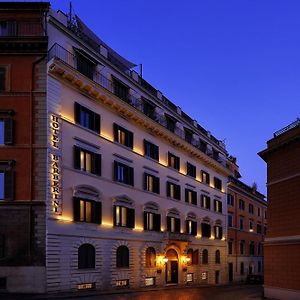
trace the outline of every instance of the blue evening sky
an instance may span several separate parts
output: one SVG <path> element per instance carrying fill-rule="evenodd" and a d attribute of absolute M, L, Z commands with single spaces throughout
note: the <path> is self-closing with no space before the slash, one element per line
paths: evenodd
<path fill-rule="evenodd" d="M 214 134 L 219 139 L 225 139 L 228 152 L 237 157 L 243 181 L 248 184 L 257 183 L 259 191 L 266 193 L 266 165 L 256 153 L 266 147 L 266 141 L 272 137 L 273 132 L 287 125 L 299 117 L 300 105 L 300 1 L 256 0 L 212 0 L 208 1 L 198 0 L 127 0 L 91 1 L 73 0 L 74 11 L 96 34 L 121 55 L 137 64 L 142 63 L 144 78 L 161 91 L 172 101 Z M 68 11 L 69 1 L 56 0 L 51 2 L 53 8 Z"/>

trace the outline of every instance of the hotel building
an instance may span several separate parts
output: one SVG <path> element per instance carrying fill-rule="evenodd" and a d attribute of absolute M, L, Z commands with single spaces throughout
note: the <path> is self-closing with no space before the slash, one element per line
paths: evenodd
<path fill-rule="evenodd" d="M 19 60 L 38 61 L 40 74 L 25 73 L 36 69 L 32 63 L 18 72 L 19 61 L 11 68 L 10 87 L 1 94 L 1 114 L 4 107 L 6 116 L 0 118 L 0 129 L 5 137 L 0 140 L 1 180 L 0 208 L 1 220 L 5 226 L 0 226 L 0 289 L 12 292 L 57 292 L 96 289 L 136 288 L 151 286 L 206 284 L 222 284 L 228 282 L 227 259 L 227 181 L 232 172 L 228 166 L 226 146 L 133 70 L 135 65 L 119 55 L 94 34 L 77 16 L 72 17 L 60 12 L 49 11 L 42 31 L 31 35 L 26 31 L 9 31 L 18 24 L 17 15 L 8 15 L 7 8 L 16 9 L 21 16 L 31 8 L 45 17 L 48 3 L 0 3 L 0 30 L 1 63 L 6 68 L 14 61 L 4 50 L 7 40 L 17 42 L 22 40 L 48 43 L 48 54 L 45 61 L 45 46 L 39 54 L 40 60 L 35 56 L 25 56 L 20 47 Z M 13 143 L 6 143 L 9 122 L 5 118 L 16 120 Z M 18 109 L 15 96 L 28 95 L 23 107 Z M 7 72 L 0 79 L 1 86 L 8 85 Z M 15 252 L 10 252 L 19 243 L 22 231 L 25 239 Z M 25 244 L 28 261 L 19 256 Z M 29 87 L 27 78 L 33 78 Z M 26 215 L 20 215 L 23 207 Z M 34 81 L 38 87 L 31 87 Z"/>
<path fill-rule="evenodd" d="M 264 292 L 265 296 L 271 298 L 293 300 L 300 299 L 300 260 L 299 256 L 300 252 L 300 227 L 299 216 L 300 204 L 299 200 L 300 186 L 300 176 L 299 178 L 300 162 L 299 156 L 300 150 L 300 122 L 298 118 L 296 121 L 289 125 L 274 133 L 273 138 L 267 142 L 267 148 L 259 153 L 260 157 L 267 163 L 268 212 L 268 228 L 264 246 L 265 260 L 265 277 Z"/>

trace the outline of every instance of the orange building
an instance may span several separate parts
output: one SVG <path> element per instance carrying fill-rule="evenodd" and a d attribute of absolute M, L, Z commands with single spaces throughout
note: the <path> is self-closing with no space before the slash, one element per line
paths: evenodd
<path fill-rule="evenodd" d="M 273 138 L 267 142 L 267 149 L 258 153 L 267 163 L 267 175 L 268 197 L 269 202 L 268 209 L 268 230 L 264 245 L 265 257 L 265 287 L 264 285 L 265 296 L 278 299 L 300 299 L 300 224 L 299 219 L 300 203 L 299 199 L 300 189 L 300 121 L 298 118 L 295 122 L 280 130 L 274 133 Z"/>
<path fill-rule="evenodd" d="M 46 177 L 46 144 L 45 137 L 46 125 L 42 125 L 42 120 L 46 118 L 45 110 L 46 106 L 46 68 L 48 39 L 46 35 L 46 13 L 49 7 L 48 3 L 22 3 L 0 2 L 0 9 L 0 289 L 19 291 L 32 291 L 35 284 L 38 290 L 44 289 L 40 282 L 45 275 L 45 195 L 42 182 Z M 29 283 L 27 278 L 31 278 Z"/>
<path fill-rule="evenodd" d="M 229 281 L 232 282 L 246 281 L 247 275 L 254 274 L 263 274 L 263 244 L 266 227 L 266 214 L 267 204 L 265 200 L 265 196 L 257 191 L 255 186 L 251 187 L 245 184 L 241 181 L 233 177 L 229 177 L 227 198 L 228 212 L 228 273 Z"/>

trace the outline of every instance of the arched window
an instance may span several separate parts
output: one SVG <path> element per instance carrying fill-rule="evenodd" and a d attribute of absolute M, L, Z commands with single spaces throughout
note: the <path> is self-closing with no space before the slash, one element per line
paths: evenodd
<path fill-rule="evenodd" d="M 215 262 L 216 264 L 220 264 L 221 262 L 220 254 L 220 250 L 216 250 L 215 257 Z"/>
<path fill-rule="evenodd" d="M 95 268 L 95 247 L 90 244 L 82 244 L 78 249 L 78 269 L 84 269 L 91 268 Z"/>
<path fill-rule="evenodd" d="M 146 267 L 155 267 L 156 265 L 156 253 L 154 248 L 152 247 L 150 247 L 146 249 Z"/>
<path fill-rule="evenodd" d="M 189 258 L 189 262 L 188 260 L 187 265 L 192 265 L 193 263 L 193 249 L 189 248 L 191 249 L 188 249 L 187 254 L 187 258 Z"/>
<path fill-rule="evenodd" d="M 206 249 L 204 249 L 202 253 L 202 263 L 204 264 L 208 264 L 208 250 Z"/>
<path fill-rule="evenodd" d="M 129 251 L 128 247 L 124 246 L 119 246 L 116 253 L 116 266 L 119 268 L 128 268 L 129 266 Z"/>

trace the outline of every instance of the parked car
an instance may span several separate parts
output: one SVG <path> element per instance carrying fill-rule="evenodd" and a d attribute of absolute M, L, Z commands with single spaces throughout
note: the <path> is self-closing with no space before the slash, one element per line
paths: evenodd
<path fill-rule="evenodd" d="M 264 279 L 263 275 L 250 274 L 252 275 L 248 275 L 246 281 L 247 284 L 262 284 L 264 283 Z"/>

